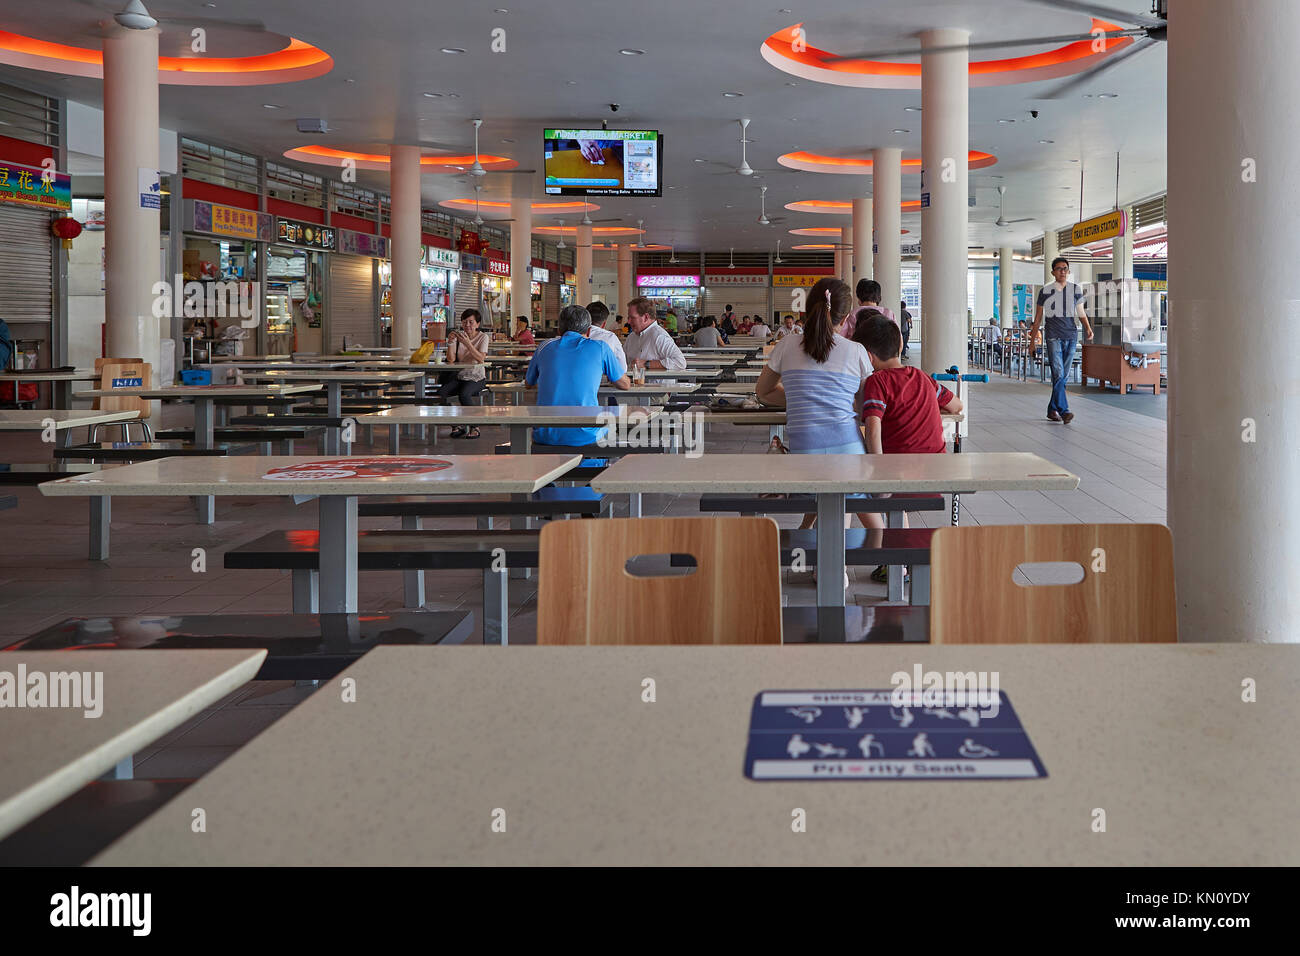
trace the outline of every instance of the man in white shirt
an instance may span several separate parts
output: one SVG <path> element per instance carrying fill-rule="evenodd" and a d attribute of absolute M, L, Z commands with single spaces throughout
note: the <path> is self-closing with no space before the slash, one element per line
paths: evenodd
<path fill-rule="evenodd" d="M 627 361 L 624 354 L 622 343 L 616 334 L 610 330 L 614 324 L 614 320 L 607 306 L 601 302 L 595 301 L 588 304 L 586 308 L 591 317 L 591 325 L 588 337 L 604 342 L 614 354 L 616 365 L 620 366 L 624 374 L 627 370 Z"/>
<path fill-rule="evenodd" d="M 782 324 L 778 329 L 774 341 L 780 341 L 786 337 L 793 334 L 801 334 L 802 330 L 795 326 L 794 315 L 788 314 L 782 320 Z"/>
<path fill-rule="evenodd" d="M 749 334 L 756 337 L 765 342 L 771 334 L 771 330 L 765 324 L 761 316 L 757 316 L 755 321 L 751 329 Z"/>
<path fill-rule="evenodd" d="M 631 330 L 622 344 L 628 366 L 653 369 L 684 370 L 687 366 L 686 359 L 667 331 L 656 323 L 654 306 L 646 297 L 638 297 L 628 302 L 628 323 Z"/>

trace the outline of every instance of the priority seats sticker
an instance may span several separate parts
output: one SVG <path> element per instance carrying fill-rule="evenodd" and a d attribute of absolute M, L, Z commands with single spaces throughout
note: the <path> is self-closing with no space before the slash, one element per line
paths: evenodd
<path fill-rule="evenodd" d="M 264 478 L 272 480 L 333 480 L 358 478 L 363 479 L 394 477 L 408 477 L 435 473 L 453 466 L 452 462 L 430 457 L 408 456 L 377 456 L 373 457 L 353 457 L 315 460 L 272 469 L 264 474 Z"/>
<path fill-rule="evenodd" d="M 919 694 L 910 698 L 910 705 L 898 706 L 892 690 L 797 691 L 775 690 L 758 693 L 752 707 L 744 774 L 752 780 L 993 780 L 1046 778 L 1048 774 L 1005 694 L 997 690 L 987 700 L 924 704 Z"/>

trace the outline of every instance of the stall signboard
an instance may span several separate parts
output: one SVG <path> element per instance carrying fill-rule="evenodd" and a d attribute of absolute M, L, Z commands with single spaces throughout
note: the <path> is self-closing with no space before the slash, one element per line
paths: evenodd
<path fill-rule="evenodd" d="M 699 276 L 678 274 L 680 275 L 638 275 L 636 284 L 640 287 L 646 288 L 669 287 L 697 287 L 701 284 Z"/>
<path fill-rule="evenodd" d="M 389 254 L 389 241 L 386 237 L 349 230 L 338 230 L 338 251 L 342 253 L 356 256 L 386 259 Z"/>
<path fill-rule="evenodd" d="M 509 260 L 489 254 L 487 258 L 488 273 L 494 275 L 508 277 L 511 273 L 510 263 Z"/>
<path fill-rule="evenodd" d="M 71 209 L 71 179 L 70 174 L 8 162 L 0 160 L 0 202 L 7 202 L 55 210 L 67 211 Z"/>
<path fill-rule="evenodd" d="M 833 277 L 825 275 L 773 275 L 772 280 L 773 287 L 810 288 L 824 278 Z"/>
<path fill-rule="evenodd" d="M 721 274 L 705 274 L 703 283 L 706 287 L 729 286 L 764 286 L 768 285 L 769 277 L 765 274 L 736 274 L 725 273 Z"/>
<path fill-rule="evenodd" d="M 532 277 L 534 284 L 539 283 L 550 283 L 550 273 L 548 269 L 534 266 L 532 269 Z"/>
<path fill-rule="evenodd" d="M 333 228 L 324 226 L 281 218 L 276 218 L 276 241 L 281 243 L 325 251 L 336 251 L 336 232 Z"/>
<path fill-rule="evenodd" d="M 577 278 L 576 273 L 563 273 L 563 284 L 568 285 L 576 285 Z"/>
<path fill-rule="evenodd" d="M 1121 237 L 1125 234 L 1126 218 L 1124 210 L 1116 210 L 1078 223 L 1073 226 L 1071 241 L 1073 246 L 1078 247 L 1093 242 Z"/>
<path fill-rule="evenodd" d="M 484 257 L 477 255 L 466 253 L 460 253 L 460 270 L 475 273 L 487 273 L 487 263 Z"/>
<path fill-rule="evenodd" d="M 259 240 L 258 215 L 256 211 L 215 204 L 202 203 L 206 208 L 205 231 L 215 234 L 253 241 Z M 200 204 L 196 202 L 196 213 Z"/>
<path fill-rule="evenodd" d="M 461 255 L 458 251 L 431 246 L 423 246 L 424 252 L 423 262 L 427 265 L 440 268 L 457 269 L 461 268 Z"/>

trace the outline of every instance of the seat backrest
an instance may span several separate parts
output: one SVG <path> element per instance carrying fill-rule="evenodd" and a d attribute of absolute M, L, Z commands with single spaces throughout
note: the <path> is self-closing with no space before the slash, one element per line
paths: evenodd
<path fill-rule="evenodd" d="M 139 381 L 139 387 L 151 387 L 151 365 L 138 360 L 109 360 L 96 360 L 96 370 L 100 375 L 99 388 L 105 390 L 113 388 L 113 382 Z M 96 400 L 95 408 L 106 411 L 136 411 L 140 420 L 150 417 L 151 405 L 148 400 L 134 396 L 103 397 Z"/>
<path fill-rule="evenodd" d="M 781 644 L 780 551 L 778 525 L 765 517 L 671 517 L 665 518 L 554 521 L 541 530 L 538 644 L 611 644 L 634 645 L 705 644 Z M 641 555 L 690 555 L 696 564 L 693 573 L 640 577 L 626 571 L 628 560 Z"/>
<path fill-rule="evenodd" d="M 932 538 L 931 643 L 1149 643 L 1178 641 L 1171 535 L 1165 525 L 1028 525 L 940 527 Z M 1029 569 L 1029 574 L 1016 570 L 1022 565 L 1063 562 L 1081 565 L 1083 580 L 1070 584 L 1028 582 L 1062 580 L 1061 569 Z"/>

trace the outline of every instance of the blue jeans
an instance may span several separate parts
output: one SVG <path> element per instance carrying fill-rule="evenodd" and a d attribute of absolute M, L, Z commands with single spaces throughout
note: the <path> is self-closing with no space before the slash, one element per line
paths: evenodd
<path fill-rule="evenodd" d="M 1050 365 L 1052 380 L 1052 391 L 1048 407 L 1049 412 L 1056 412 L 1063 415 L 1069 411 L 1066 393 L 1066 386 L 1077 341 L 1074 337 L 1059 339 L 1046 339 L 1046 351 Z"/>

